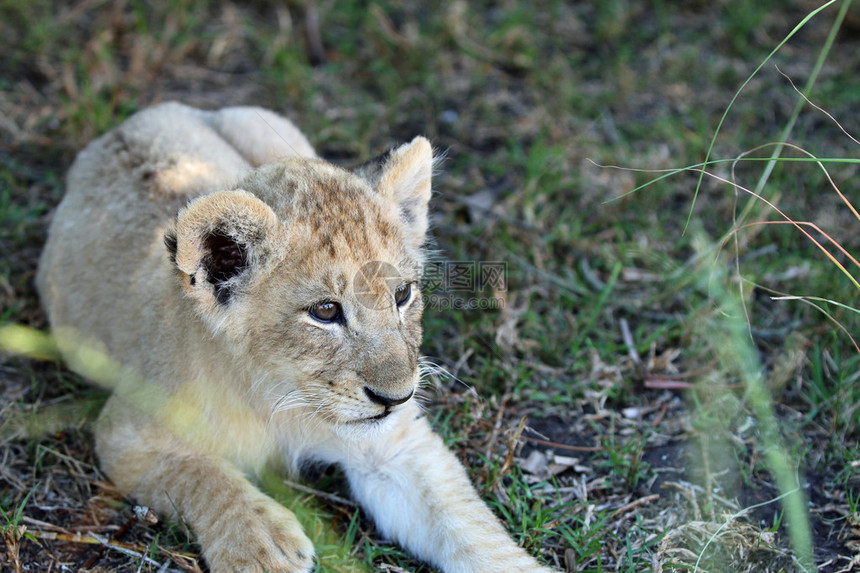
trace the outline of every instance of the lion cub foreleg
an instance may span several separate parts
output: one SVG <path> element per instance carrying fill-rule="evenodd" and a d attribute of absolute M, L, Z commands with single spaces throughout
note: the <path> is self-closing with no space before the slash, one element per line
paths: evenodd
<path fill-rule="evenodd" d="M 366 444 L 357 452 L 353 449 L 344 467 L 355 497 L 372 516 L 383 534 L 395 540 L 417 556 L 441 568 L 447 573 L 471 573 L 550 572 L 514 543 L 499 521 L 480 498 L 469 480 L 463 467 L 429 426 L 425 419 L 412 416 L 402 419 L 398 427 Z"/>
<path fill-rule="evenodd" d="M 197 538 L 211 573 L 256 572 L 306 573 L 312 570 L 314 549 L 293 513 L 258 490 L 237 467 L 220 457 L 199 455 L 185 452 L 171 452 L 167 443 L 161 452 L 149 439 L 120 444 L 115 431 L 97 431 L 97 449 L 109 476 L 121 489 L 143 504 L 149 505 L 165 516 L 181 519 L 190 526 Z M 147 443 L 145 450 L 137 444 Z"/>

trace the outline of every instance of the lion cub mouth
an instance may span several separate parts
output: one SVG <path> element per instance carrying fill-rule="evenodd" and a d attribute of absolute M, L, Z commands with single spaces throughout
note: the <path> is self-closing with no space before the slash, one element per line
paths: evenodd
<path fill-rule="evenodd" d="M 373 422 L 382 420 L 389 416 L 393 411 L 390 409 L 385 409 L 384 411 L 377 415 L 365 418 L 358 420 L 360 422 Z"/>
<path fill-rule="evenodd" d="M 383 406 L 384 410 L 378 414 L 358 419 L 353 422 L 358 423 L 374 423 L 385 419 L 399 406 L 409 401 L 414 395 L 414 390 L 409 393 L 406 397 L 397 399 L 386 398 L 381 396 L 366 386 L 364 390 L 370 400 L 375 403 Z"/>
<path fill-rule="evenodd" d="M 393 409 L 386 408 L 384 411 L 376 415 L 359 418 L 351 420 L 345 423 L 352 425 L 366 425 L 371 426 L 376 424 L 386 419 L 393 413 Z"/>

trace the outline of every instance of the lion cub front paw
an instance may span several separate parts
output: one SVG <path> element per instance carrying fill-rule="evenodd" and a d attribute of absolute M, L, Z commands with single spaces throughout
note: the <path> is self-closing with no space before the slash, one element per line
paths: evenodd
<path fill-rule="evenodd" d="M 224 515 L 225 522 L 217 541 L 204 549 L 204 555 L 213 573 L 309 573 L 313 567 L 314 548 L 292 513 L 273 501 L 257 502 L 251 511 L 235 520 Z"/>

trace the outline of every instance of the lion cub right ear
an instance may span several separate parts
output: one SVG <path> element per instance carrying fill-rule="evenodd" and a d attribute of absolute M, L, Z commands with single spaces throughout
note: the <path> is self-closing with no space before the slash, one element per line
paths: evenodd
<path fill-rule="evenodd" d="M 167 233 L 164 240 L 172 259 L 180 271 L 189 277 L 182 283 L 188 293 L 206 306 L 216 305 L 227 306 L 236 297 L 240 295 L 251 278 L 271 257 L 279 227 L 277 217 L 270 207 L 250 193 L 242 190 L 219 192 L 195 199 L 179 212 L 174 230 Z"/>
<path fill-rule="evenodd" d="M 428 204 L 431 197 L 431 183 L 434 161 L 432 148 L 428 140 L 420 136 L 415 138 L 410 142 L 393 149 L 380 156 L 365 163 L 354 170 L 356 174 L 365 179 L 379 194 L 387 199 L 396 208 L 406 239 L 410 245 L 417 247 L 424 243 L 428 227 Z"/>

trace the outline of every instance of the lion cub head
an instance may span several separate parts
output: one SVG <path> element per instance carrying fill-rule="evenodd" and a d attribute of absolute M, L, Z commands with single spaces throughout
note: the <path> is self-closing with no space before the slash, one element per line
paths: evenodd
<path fill-rule="evenodd" d="M 420 137 L 350 172 L 316 159 L 288 158 L 262 167 L 250 173 L 236 190 L 219 192 L 196 199 L 179 213 L 174 228 L 164 238 L 176 267 L 177 290 L 212 334 L 214 359 L 242 366 L 249 399 L 273 415 L 301 408 L 342 429 L 377 427 L 394 411 L 412 398 L 419 379 L 418 358 L 423 304 L 419 285 L 424 259 L 422 247 L 427 229 L 427 206 L 431 195 L 432 151 L 428 141 Z"/>

